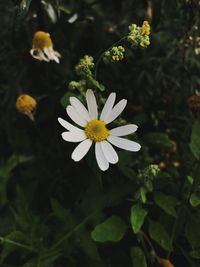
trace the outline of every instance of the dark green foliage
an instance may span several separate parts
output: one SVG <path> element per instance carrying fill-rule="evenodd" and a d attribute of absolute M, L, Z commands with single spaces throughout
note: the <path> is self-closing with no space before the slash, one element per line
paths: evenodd
<path fill-rule="evenodd" d="M 101 0 L 0 0 L 0 7 L 0 141 L 0 266 L 5 267 L 131 267 L 150 267 L 159 266 L 155 257 L 169 258 L 175 267 L 199 267 L 200 249 L 200 116 L 198 103 L 189 103 L 188 98 L 200 91 L 200 45 L 199 41 L 200 15 L 200 5 L 198 0 L 179 0 L 175 1 L 157 0 L 115 0 L 111 1 Z M 100 110 L 110 92 L 117 92 L 117 99 L 124 98 L 128 100 L 128 105 L 121 118 L 115 122 L 116 126 L 128 123 L 138 124 L 138 131 L 131 138 L 141 144 L 142 149 L 137 153 L 119 151 L 119 163 L 103 173 L 99 170 L 95 161 L 93 148 L 82 161 L 76 163 L 72 161 L 71 154 L 75 146 L 62 140 L 60 135 L 63 130 L 57 121 L 58 117 L 66 118 L 65 108 L 69 103 L 69 96 L 75 96 L 85 103 L 84 95 L 87 88 L 93 89 L 97 96 Z M 41 62 L 32 58 L 29 52 L 32 46 L 33 34 L 39 30 L 50 32 L 56 50 L 62 54 L 61 64 Z M 124 36 L 128 35 L 128 26 L 134 23 L 141 26 L 144 20 L 149 20 L 151 24 L 150 46 L 146 48 L 132 48 Z M 34 121 L 17 111 L 15 104 L 19 94 L 28 94 L 34 97 L 38 103 Z M 102 59 L 105 51 L 111 51 L 113 44 L 122 46 L 125 50 L 122 61 L 105 64 Z M 92 56 L 94 61 L 87 74 L 75 72 L 75 67 L 86 54 Z M 78 15 L 77 19 L 71 24 L 74 14 Z"/>

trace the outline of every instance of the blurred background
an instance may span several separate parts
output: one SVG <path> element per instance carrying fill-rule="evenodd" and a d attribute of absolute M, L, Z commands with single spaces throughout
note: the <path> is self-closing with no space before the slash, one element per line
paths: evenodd
<path fill-rule="evenodd" d="M 156 266 L 172 267 L 169 262 L 163 262 L 159 259 L 170 259 L 174 266 L 199 266 L 200 252 L 199 233 L 200 213 L 199 209 L 200 199 L 199 190 L 200 128 L 199 118 L 200 100 L 200 75 L 200 34 L 199 30 L 200 12 L 200 2 L 196 0 L 126 0 L 122 1 L 88 0 L 0 0 L 0 7 L 0 152 L 0 240 L 1 244 L 0 267 L 59 267 L 70 266 L 112 267 L 131 266 L 135 267 Z M 57 121 L 58 117 L 67 118 L 65 108 L 71 95 L 83 98 L 79 90 L 72 90 L 68 86 L 72 80 L 78 80 L 74 67 L 84 55 L 92 55 L 96 63 L 103 51 L 128 33 L 128 26 L 133 23 L 141 26 L 145 19 L 151 24 L 150 46 L 145 49 L 133 49 L 127 41 L 122 43 L 126 50 L 126 55 L 124 61 L 105 65 L 101 60 L 98 69 L 97 80 L 105 86 L 105 90 L 97 93 L 101 96 L 100 103 L 113 91 L 117 92 L 117 99 L 126 98 L 129 102 L 120 122 L 136 123 L 139 127 L 135 138 L 142 146 L 140 153 L 119 152 L 120 163 L 102 174 L 97 168 L 92 151 L 79 164 L 70 160 L 74 144 L 64 142 L 61 137 L 62 128 Z M 50 33 L 55 48 L 62 56 L 60 63 L 39 61 L 30 56 L 33 37 L 36 31 L 44 31 Z M 34 115 L 34 121 L 16 109 L 16 99 L 22 94 L 31 95 L 37 102 L 37 108 Z M 134 230 L 135 224 L 130 217 L 135 205 L 141 208 L 139 212 L 139 231 Z M 120 221 L 115 221 L 110 229 L 109 223 L 98 231 L 95 227 L 107 220 L 116 216 Z"/>

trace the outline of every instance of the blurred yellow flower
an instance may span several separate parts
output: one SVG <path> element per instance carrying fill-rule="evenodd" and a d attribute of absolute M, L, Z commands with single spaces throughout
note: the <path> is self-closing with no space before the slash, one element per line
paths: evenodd
<path fill-rule="evenodd" d="M 50 37 L 50 34 L 42 31 L 39 31 L 34 34 L 32 48 L 30 51 L 30 53 L 34 58 L 39 60 L 48 62 L 51 61 L 51 60 L 57 62 L 55 63 L 59 63 L 59 58 L 61 57 L 60 53 L 59 53 L 53 49 L 53 43 Z"/>
<path fill-rule="evenodd" d="M 35 99 L 29 95 L 23 94 L 19 96 L 16 101 L 16 107 L 19 112 L 24 114 L 26 115 L 32 120 L 34 119 L 33 114 L 33 113 L 35 110 L 37 106 L 37 103 Z"/>

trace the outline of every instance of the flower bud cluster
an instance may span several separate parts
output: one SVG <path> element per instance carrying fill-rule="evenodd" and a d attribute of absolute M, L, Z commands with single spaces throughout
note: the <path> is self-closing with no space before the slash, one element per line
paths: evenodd
<path fill-rule="evenodd" d="M 86 76 L 92 75 L 92 74 L 91 70 L 94 69 L 95 64 L 94 63 L 94 58 L 91 56 L 85 55 L 84 57 L 80 59 L 79 63 L 75 66 L 76 73 L 81 76 L 84 77 L 88 77 Z"/>
<path fill-rule="evenodd" d="M 124 54 L 125 50 L 123 46 L 115 46 L 113 47 L 109 50 L 104 53 L 103 60 L 105 64 L 107 64 L 111 62 L 117 62 L 123 60 L 124 56 Z"/>
<path fill-rule="evenodd" d="M 149 39 L 150 31 L 150 26 L 148 22 L 146 21 L 144 21 L 142 26 L 140 27 L 135 24 L 131 24 L 129 27 L 129 32 L 127 40 L 131 43 L 132 47 L 137 47 L 139 46 L 145 48 L 149 46 L 150 44 L 150 37 Z"/>

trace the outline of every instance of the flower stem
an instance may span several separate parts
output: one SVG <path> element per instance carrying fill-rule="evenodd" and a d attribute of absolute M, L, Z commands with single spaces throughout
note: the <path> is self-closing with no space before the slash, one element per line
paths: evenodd
<path fill-rule="evenodd" d="M 52 248 L 53 249 L 57 248 L 60 244 L 66 240 L 75 232 L 85 224 L 88 220 L 94 216 L 97 212 L 94 212 L 87 217 L 79 224 L 78 224 L 69 232 L 65 235 L 59 240 L 54 245 Z"/>
<path fill-rule="evenodd" d="M 22 244 L 18 242 L 16 242 L 12 240 L 2 237 L 0 237 L 0 242 L 2 243 L 6 243 L 16 246 L 26 249 L 30 251 L 33 251 L 33 248 L 27 245 Z"/>
<path fill-rule="evenodd" d="M 140 231 L 140 233 L 144 239 L 148 244 L 151 249 L 151 250 L 156 257 L 156 253 L 154 248 L 150 240 L 146 234 L 142 231 Z"/>
<path fill-rule="evenodd" d="M 112 47 L 120 43 L 125 39 L 127 38 L 127 35 L 123 37 L 119 40 L 114 43 L 107 49 L 102 52 L 97 61 L 95 71 L 95 75 L 94 76 L 96 81 L 97 77 L 97 73 L 100 61 L 101 61 L 105 52 L 110 50 L 111 48 L 112 50 Z"/>

